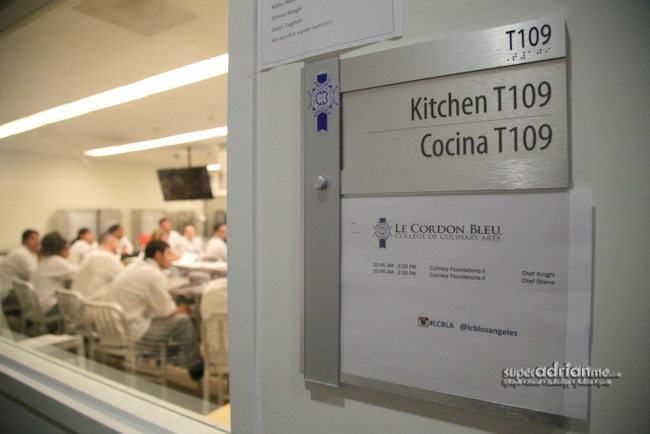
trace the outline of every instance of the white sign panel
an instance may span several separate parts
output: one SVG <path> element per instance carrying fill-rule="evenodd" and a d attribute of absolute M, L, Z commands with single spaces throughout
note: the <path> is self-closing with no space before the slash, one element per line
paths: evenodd
<path fill-rule="evenodd" d="M 258 34 L 260 39 L 258 45 L 259 68 L 263 69 L 301 60 L 313 56 L 338 50 L 362 45 L 402 35 L 401 20 L 401 0 L 357 0 L 353 1 L 339 0 L 318 1 L 310 0 L 260 0 L 259 5 Z"/>
<path fill-rule="evenodd" d="M 341 316 L 341 372 L 348 375 L 556 414 L 565 414 L 567 390 L 562 387 L 506 387 L 502 382 L 503 369 L 531 368 L 565 362 L 569 346 L 583 348 L 584 336 L 567 335 L 569 260 L 569 193 L 548 193 L 375 197 L 346 197 L 342 199 Z M 577 406 L 577 414 L 586 409 L 586 400 Z"/>

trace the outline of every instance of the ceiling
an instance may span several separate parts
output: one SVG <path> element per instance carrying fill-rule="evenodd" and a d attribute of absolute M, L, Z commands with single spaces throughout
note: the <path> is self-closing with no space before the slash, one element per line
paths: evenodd
<path fill-rule="evenodd" d="M 130 83 L 227 52 L 228 2 L 224 0 L 39 0 L 44 6 L 0 31 L 0 124 Z M 227 74 L 39 128 L 0 140 L 0 151 L 6 150 L 94 159 L 82 155 L 83 150 L 148 140 L 226 125 Z M 222 137 L 193 143 L 188 153 L 189 144 L 100 158 L 106 161 L 152 165 L 159 167 L 174 167 L 187 165 L 190 153 L 192 165 L 217 163 L 219 156 L 223 158 L 226 138 Z M 0 17 L 21 16 L 31 11 L 16 11 L 25 1 L 0 1 Z M 0 18 L 0 28 L 6 23 Z"/>

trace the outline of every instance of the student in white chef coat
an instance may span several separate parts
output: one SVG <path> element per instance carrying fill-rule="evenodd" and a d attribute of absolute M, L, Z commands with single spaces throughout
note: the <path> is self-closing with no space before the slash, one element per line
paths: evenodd
<path fill-rule="evenodd" d="M 43 258 L 36 268 L 32 276 L 32 280 L 38 300 L 44 313 L 48 316 L 57 314 L 59 313 L 55 292 L 57 288 L 70 288 L 73 280 L 77 271 L 77 266 L 66 259 L 69 254 L 69 243 L 57 232 L 52 232 L 45 235 L 41 242 L 41 251 Z M 56 331 L 56 323 L 50 323 L 50 332 Z"/>
<path fill-rule="evenodd" d="M 214 232 L 213 237 L 211 237 L 206 246 L 205 253 L 205 258 L 214 261 L 227 261 L 227 246 L 226 242 L 227 234 L 227 227 L 225 223 L 219 223 L 214 226 Z"/>
<path fill-rule="evenodd" d="M 0 267 L 0 299 L 4 300 L 9 294 L 13 287 L 13 281 L 17 279 L 25 281 L 29 281 L 33 272 L 36 268 L 39 260 L 40 238 L 39 233 L 32 229 L 27 229 L 22 234 L 22 245 L 13 249 L 8 254 Z M 11 297 L 17 303 L 14 293 Z"/>
<path fill-rule="evenodd" d="M 213 314 L 228 314 L 228 287 L 227 278 L 218 278 L 206 283 L 202 296 L 201 295 L 200 310 L 201 318 L 205 319 L 206 318 Z"/>
<path fill-rule="evenodd" d="M 124 230 L 121 225 L 117 224 L 111 226 L 108 230 L 108 232 L 116 237 L 118 241 L 118 252 L 119 256 L 129 256 L 134 254 L 134 247 L 128 238 L 124 234 Z"/>
<path fill-rule="evenodd" d="M 186 225 L 184 229 L 183 236 L 174 244 L 173 251 L 178 256 L 182 256 L 185 254 L 196 255 L 196 259 L 200 261 L 204 255 L 203 247 L 200 239 L 195 236 L 195 229 L 193 225 Z"/>
<path fill-rule="evenodd" d="M 172 229 L 171 223 L 168 218 L 163 218 L 159 220 L 159 229 L 167 233 L 167 239 L 166 241 L 169 245 L 172 250 L 174 250 L 175 243 L 182 237 L 178 231 Z"/>
<path fill-rule="evenodd" d="M 77 238 L 70 244 L 68 260 L 75 264 L 81 264 L 94 248 L 95 241 L 92 233 L 87 227 L 79 229 Z"/>
<path fill-rule="evenodd" d="M 178 307 L 167 290 L 167 281 L 163 271 L 171 267 L 173 254 L 167 243 L 161 240 L 152 240 L 147 244 L 144 260 L 132 263 L 109 284 L 107 300 L 118 303 L 123 308 L 131 338 L 134 340 L 139 351 L 155 353 L 162 342 L 172 339 L 179 344 L 180 354 L 174 359 L 170 358 L 169 361 L 187 368 L 192 379 L 198 381 L 203 375 L 203 362 L 200 352 L 197 332 L 192 321 L 188 315 L 189 309 L 185 306 Z"/>
<path fill-rule="evenodd" d="M 99 301 L 104 299 L 109 285 L 118 274 L 124 269 L 124 265 L 120 262 L 118 254 L 119 242 L 116 236 L 110 233 L 105 233 L 100 238 L 99 247 L 93 251 L 81 265 L 73 282 L 72 289 L 82 294 L 85 300 L 92 301 Z"/>

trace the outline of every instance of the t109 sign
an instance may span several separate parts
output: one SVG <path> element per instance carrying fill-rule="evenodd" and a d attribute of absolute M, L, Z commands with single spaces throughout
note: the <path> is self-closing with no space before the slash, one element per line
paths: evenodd
<path fill-rule="evenodd" d="M 520 39 L 520 48 L 537 47 L 538 44 L 545 45 L 551 41 L 551 26 L 548 24 L 543 24 L 540 29 L 536 26 L 530 27 L 526 33 L 526 29 L 512 30 L 507 30 L 506 33 L 509 37 L 510 46 L 509 47 L 511 50 L 516 47 L 518 43 L 517 39 Z"/>
<path fill-rule="evenodd" d="M 414 56 L 425 56 L 428 48 L 433 58 L 458 65 L 454 73 L 444 70 L 432 75 L 343 92 L 343 151 L 342 194 L 408 193 L 419 192 L 568 188 L 568 146 L 564 22 L 560 20 L 540 20 L 476 33 L 429 43 L 412 51 Z M 453 60 L 458 46 L 472 46 L 476 51 L 494 53 L 480 63 L 469 65 Z M 413 59 L 409 64 L 417 65 L 421 59 Z"/>

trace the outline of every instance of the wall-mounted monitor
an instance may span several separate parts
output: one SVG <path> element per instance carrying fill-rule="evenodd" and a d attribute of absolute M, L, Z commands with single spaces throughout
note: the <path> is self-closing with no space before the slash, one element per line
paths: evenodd
<path fill-rule="evenodd" d="M 210 179 L 206 167 L 192 167 L 190 168 L 158 169 L 158 174 L 164 199 L 165 201 L 182 200 L 209 199 L 213 198 L 210 185 Z"/>

